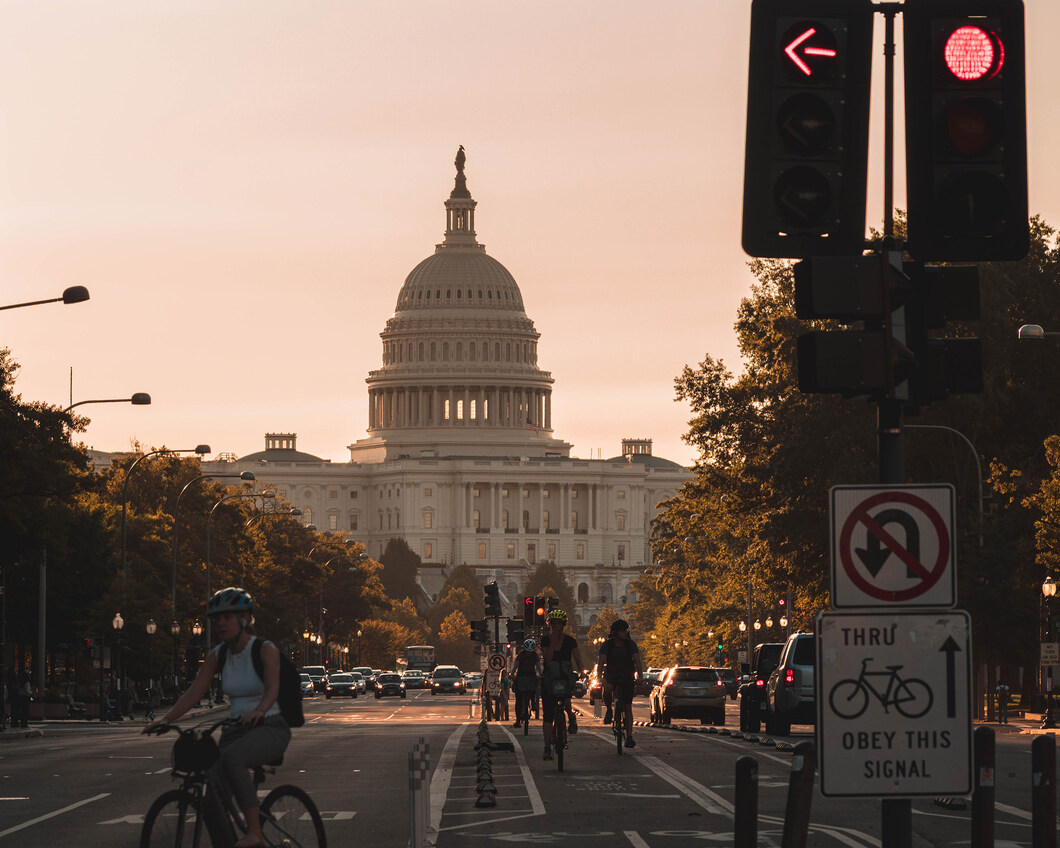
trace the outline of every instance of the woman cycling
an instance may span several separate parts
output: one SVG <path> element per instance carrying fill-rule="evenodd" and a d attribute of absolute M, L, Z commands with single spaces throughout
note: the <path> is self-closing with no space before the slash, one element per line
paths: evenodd
<path fill-rule="evenodd" d="M 238 720 L 238 724 L 224 726 L 220 741 L 220 758 L 211 771 L 214 784 L 229 786 L 246 820 L 247 832 L 234 848 L 255 848 L 266 845 L 260 824 L 257 794 L 249 769 L 281 758 L 290 740 L 291 731 L 281 714 L 277 702 L 279 691 L 279 652 L 271 642 L 264 641 L 260 650 L 264 679 L 259 676 L 253 665 L 251 645 L 256 638 L 251 631 L 253 604 L 251 596 L 243 588 L 229 587 L 214 594 L 206 606 L 214 630 L 227 648 L 221 677 L 223 691 L 229 695 L 231 717 Z M 147 733 L 159 724 L 174 722 L 182 716 L 208 692 L 210 683 L 219 666 L 220 644 L 208 653 L 195 679 L 187 690 L 163 717 L 147 724 L 142 732 Z"/>
<path fill-rule="evenodd" d="M 541 643 L 546 679 L 550 673 L 550 664 L 554 662 L 571 664 L 575 665 L 580 675 L 584 669 L 576 639 L 562 632 L 567 623 L 567 615 L 564 611 L 557 609 L 549 613 L 550 632 L 542 638 Z M 553 719 L 563 721 L 563 716 L 555 716 L 556 699 L 549 696 L 543 686 L 542 706 L 544 741 L 544 760 L 552 760 L 551 744 Z M 569 716 L 569 733 L 573 735 L 577 732 L 577 726 L 568 695 L 564 700 L 564 710 Z"/>
<path fill-rule="evenodd" d="M 529 721 L 530 705 L 537 687 L 540 663 L 540 658 L 536 651 L 536 642 L 532 639 L 528 639 L 523 643 L 523 648 L 516 656 L 514 660 L 514 688 L 516 700 L 516 720 L 512 727 L 519 727 L 522 721 Z"/>

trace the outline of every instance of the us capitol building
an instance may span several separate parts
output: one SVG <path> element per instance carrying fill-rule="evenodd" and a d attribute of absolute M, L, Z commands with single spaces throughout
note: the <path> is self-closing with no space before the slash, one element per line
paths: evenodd
<path fill-rule="evenodd" d="M 203 474 L 251 471 L 301 512 L 303 522 L 360 541 L 377 560 L 391 538 L 401 537 L 423 560 L 417 579 L 422 593 L 414 600 L 421 611 L 435 602 L 450 568 L 457 563 L 470 565 L 485 582 L 496 580 L 512 615 L 528 574 L 542 561 L 555 561 L 578 598 L 575 625 L 585 629 L 606 604 L 618 610 L 636 599 L 630 584 L 651 560 L 648 533 L 659 502 L 673 495 L 692 474 L 676 463 L 651 455 L 651 439 L 623 439 L 620 457 L 593 460 L 570 457 L 571 445 L 553 436 L 552 375 L 538 367 L 538 333 L 527 315 L 516 279 L 475 239 L 475 203 L 466 187 L 464 148 L 457 153 L 455 186 L 446 202 L 445 240 L 408 274 L 382 334 L 382 365 L 367 376 L 369 398 L 368 437 L 349 444 L 350 462 L 331 462 L 298 450 L 295 433 L 266 433 L 264 451 L 237 458 L 227 454 L 202 465 Z"/>

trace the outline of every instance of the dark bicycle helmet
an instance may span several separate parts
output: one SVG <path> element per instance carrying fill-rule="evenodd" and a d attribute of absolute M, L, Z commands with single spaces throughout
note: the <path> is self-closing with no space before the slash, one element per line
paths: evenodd
<path fill-rule="evenodd" d="M 615 633 L 619 631 L 629 631 L 629 623 L 622 619 L 616 619 L 611 625 L 610 629 L 611 633 Z"/>
<path fill-rule="evenodd" d="M 215 593 L 207 603 L 207 615 L 215 615 L 227 612 L 234 612 L 239 613 L 244 612 L 253 613 L 253 599 L 247 591 L 238 587 L 228 587 Z"/>

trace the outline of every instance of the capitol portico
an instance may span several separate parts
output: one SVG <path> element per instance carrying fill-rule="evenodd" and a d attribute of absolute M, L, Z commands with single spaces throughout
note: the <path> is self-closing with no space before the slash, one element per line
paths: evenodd
<path fill-rule="evenodd" d="M 410 272 L 398 294 L 395 311 L 382 332 L 382 363 L 367 376 L 369 399 L 367 437 L 351 443 L 349 462 L 334 462 L 298 451 L 296 433 L 267 433 L 264 451 L 238 458 L 229 456 L 203 464 L 203 473 L 252 470 L 303 513 L 303 521 L 364 543 L 369 554 L 378 559 L 390 538 L 401 537 L 424 560 L 418 579 L 422 594 L 415 600 L 422 609 L 435 601 L 451 565 L 466 563 L 486 581 L 496 579 L 509 603 L 517 601 L 528 573 L 541 561 L 555 561 L 579 599 L 576 624 L 586 628 L 605 604 L 620 608 L 633 600 L 631 584 L 650 561 L 649 534 L 657 504 L 675 493 L 692 475 L 679 464 L 651 455 L 651 439 L 623 439 L 621 454 L 610 459 L 571 458 L 571 444 L 553 436 L 552 375 L 538 367 L 538 334 L 524 309 L 522 294 L 512 275 L 478 243 L 474 227 L 476 204 L 467 188 L 462 147 L 457 156 L 455 185 L 446 203 L 446 228 L 443 242 Z"/>

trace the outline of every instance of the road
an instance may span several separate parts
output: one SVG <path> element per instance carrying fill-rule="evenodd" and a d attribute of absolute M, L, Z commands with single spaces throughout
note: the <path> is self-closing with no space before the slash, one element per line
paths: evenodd
<path fill-rule="evenodd" d="M 530 735 L 491 723 L 491 741 L 515 741 L 515 751 L 492 754 L 496 807 L 475 808 L 477 718 L 468 722 L 468 698 L 413 691 L 406 699 L 306 700 L 307 726 L 296 730 L 283 767 L 263 788 L 291 782 L 306 788 L 323 812 L 330 846 L 405 846 L 409 835 L 407 754 L 421 737 L 429 744 L 432 764 L 431 811 L 439 848 L 535 844 L 666 848 L 731 844 L 735 760 L 752 755 L 759 763 L 759 846 L 779 846 L 792 754 L 729 735 L 738 728 L 737 703 L 729 701 L 725 735 L 638 726 L 636 750 L 617 757 L 612 736 L 594 718 L 586 700 L 576 702 L 585 716 L 568 749 L 564 772 L 542 758 L 541 727 L 532 727 Z M 0 848 L 6 845 L 134 846 L 142 818 L 154 797 L 175 784 L 169 773 L 170 737 L 143 737 L 136 722 L 119 725 L 48 724 L 43 737 L 14 740 L 0 746 Z M 1004 732 L 997 737 L 997 845 L 1030 845 L 1030 736 Z M 881 805 L 875 800 L 824 798 L 818 792 L 813 800 L 810 846 L 879 846 Z M 965 846 L 969 839 L 969 811 L 940 806 L 927 799 L 913 801 L 914 846 Z M 812 728 L 797 726 L 788 741 L 812 739 Z M 647 708 L 639 698 L 635 718 L 646 721 Z"/>

